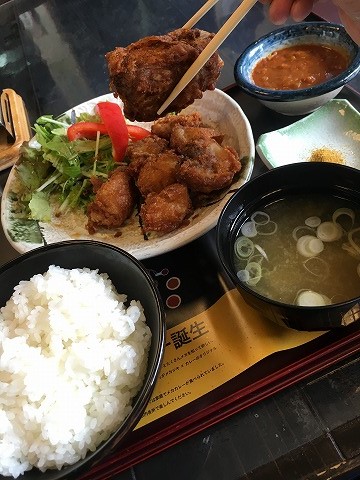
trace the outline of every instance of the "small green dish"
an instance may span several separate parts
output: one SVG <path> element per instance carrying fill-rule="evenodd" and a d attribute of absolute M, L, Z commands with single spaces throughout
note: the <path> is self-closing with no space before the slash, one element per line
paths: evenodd
<path fill-rule="evenodd" d="M 334 161 L 338 156 L 330 153 L 340 154 L 344 165 L 360 169 L 360 114 L 347 100 L 333 99 L 314 112 L 287 127 L 261 135 L 256 143 L 256 149 L 263 162 L 270 168 L 276 167 L 288 164 L 309 161 L 313 154 L 320 149 L 325 149 L 324 161 Z"/>

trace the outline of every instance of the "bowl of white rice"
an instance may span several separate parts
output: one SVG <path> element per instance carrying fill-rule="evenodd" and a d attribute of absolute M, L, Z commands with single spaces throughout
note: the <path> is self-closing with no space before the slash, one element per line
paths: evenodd
<path fill-rule="evenodd" d="M 165 316 L 162 302 L 154 281 L 142 264 L 128 253 L 116 247 L 99 242 L 78 240 L 53 244 L 36 249 L 19 257 L 0 268 L 0 479 L 19 478 L 26 480 L 72 478 L 89 469 L 123 442 L 139 421 L 151 396 L 161 367 L 165 341 Z"/>

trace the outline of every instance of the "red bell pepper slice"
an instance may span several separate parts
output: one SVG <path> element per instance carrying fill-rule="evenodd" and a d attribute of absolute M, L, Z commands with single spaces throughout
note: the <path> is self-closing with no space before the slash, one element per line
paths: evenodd
<path fill-rule="evenodd" d="M 135 125 L 127 125 L 128 132 L 129 136 L 132 141 L 137 141 L 142 139 L 151 135 L 151 132 L 139 126 Z"/>
<path fill-rule="evenodd" d="M 98 132 L 109 135 L 112 142 L 113 151 L 113 155 L 116 162 L 121 162 L 125 155 L 129 140 L 136 141 L 151 135 L 151 132 L 137 125 L 127 125 L 119 104 L 111 102 L 99 102 L 96 107 L 97 111 L 100 116 L 103 123 L 91 122 L 86 121 L 78 122 L 70 126 L 67 131 L 67 136 L 70 142 L 80 138 L 95 139 Z"/>
<path fill-rule="evenodd" d="M 67 131 L 67 135 L 70 142 L 80 138 L 91 139 L 95 139 L 98 131 L 102 134 L 108 134 L 108 131 L 103 123 L 90 122 L 86 121 L 82 121 L 74 124 L 69 127 Z M 136 125 L 131 125 L 127 124 L 128 135 L 132 141 L 137 141 L 151 135 L 150 131 Z"/>
<path fill-rule="evenodd" d="M 83 121 L 72 124 L 67 130 L 67 136 L 70 142 L 81 138 L 91 139 L 95 139 L 98 131 L 102 134 L 107 134 L 107 129 L 103 123 L 90 122 L 86 121 Z"/>
<path fill-rule="evenodd" d="M 117 162 L 121 162 L 125 155 L 129 140 L 129 136 L 125 118 L 119 105 L 112 102 L 99 102 L 96 107 L 101 119 L 105 126 L 112 143 L 114 160 Z"/>

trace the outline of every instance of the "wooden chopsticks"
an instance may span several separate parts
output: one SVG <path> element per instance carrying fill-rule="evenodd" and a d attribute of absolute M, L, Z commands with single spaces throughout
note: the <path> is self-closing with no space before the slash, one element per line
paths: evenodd
<path fill-rule="evenodd" d="M 228 19 L 218 32 L 200 54 L 180 80 L 169 96 L 162 105 L 157 112 L 158 116 L 162 113 L 188 84 L 195 76 L 233 30 L 255 4 L 258 0 L 243 0 L 239 7 L 235 11 Z M 219 0 L 208 0 L 204 6 L 185 24 L 184 28 L 192 28 L 186 25 L 193 25 Z"/>
<path fill-rule="evenodd" d="M 208 0 L 188 21 L 183 27 L 184 29 L 188 29 L 192 28 L 206 13 L 220 0 Z"/>

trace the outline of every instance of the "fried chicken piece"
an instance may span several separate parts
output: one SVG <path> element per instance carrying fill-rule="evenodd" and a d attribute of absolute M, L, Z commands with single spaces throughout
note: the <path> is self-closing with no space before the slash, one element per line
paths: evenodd
<path fill-rule="evenodd" d="M 180 166 L 178 179 L 187 185 L 189 189 L 195 192 L 208 193 L 228 187 L 231 184 L 236 173 L 240 171 L 241 165 L 237 152 L 232 147 L 225 147 L 220 144 L 218 140 L 222 137 L 218 132 L 210 128 L 196 127 L 184 127 L 180 125 L 176 125 L 173 130 L 171 135 L 170 144 L 177 152 L 187 157 Z"/>
<path fill-rule="evenodd" d="M 199 112 L 195 112 L 186 115 L 184 114 L 175 115 L 169 114 L 164 117 L 160 118 L 154 122 L 151 128 L 151 132 L 159 137 L 164 138 L 170 140 L 171 133 L 175 125 L 190 126 L 203 126 L 201 116 Z"/>
<path fill-rule="evenodd" d="M 136 197 L 132 178 L 125 170 L 117 169 L 112 174 L 101 186 L 97 188 L 95 199 L 88 205 L 87 212 L 88 219 L 87 228 L 89 233 L 93 233 L 100 228 L 113 228 L 120 227 L 131 214 L 135 205 Z"/>
<path fill-rule="evenodd" d="M 124 102 L 124 114 L 129 120 L 150 121 L 158 118 L 157 111 L 172 91 L 181 78 L 215 34 L 197 29 L 179 29 L 164 35 L 146 37 L 124 48 L 118 47 L 105 55 L 108 66 L 110 82 L 110 90 Z M 202 97 L 204 91 L 214 89 L 222 67 L 223 62 L 216 51 L 194 78 L 163 113 L 178 112 L 192 103 L 196 99 Z"/>
<path fill-rule="evenodd" d="M 181 158 L 172 150 L 168 150 L 157 155 L 151 155 L 141 168 L 136 179 L 136 185 L 144 198 L 150 193 L 158 193 L 166 187 L 176 182 L 177 176 L 181 162 Z"/>
<path fill-rule="evenodd" d="M 176 124 L 172 130 L 169 144 L 173 148 L 180 154 L 192 158 L 194 158 L 205 153 L 210 144 L 214 141 L 218 143 L 220 147 L 223 140 L 223 135 L 216 130 L 208 126 L 196 127 L 177 125 Z"/>
<path fill-rule="evenodd" d="M 130 143 L 128 147 L 125 155 L 129 163 L 128 169 L 129 173 L 133 176 L 137 176 L 140 170 L 145 163 L 152 155 L 156 155 L 167 150 L 168 148 L 168 142 L 164 139 L 153 135 L 144 138 L 138 141 Z"/>
<path fill-rule="evenodd" d="M 153 231 L 164 234 L 172 231 L 180 227 L 192 211 L 192 206 L 187 186 L 177 183 L 168 186 L 159 193 L 151 193 L 146 197 L 145 201 L 140 210 L 140 215 L 143 223 L 143 227 L 146 232 Z"/>

